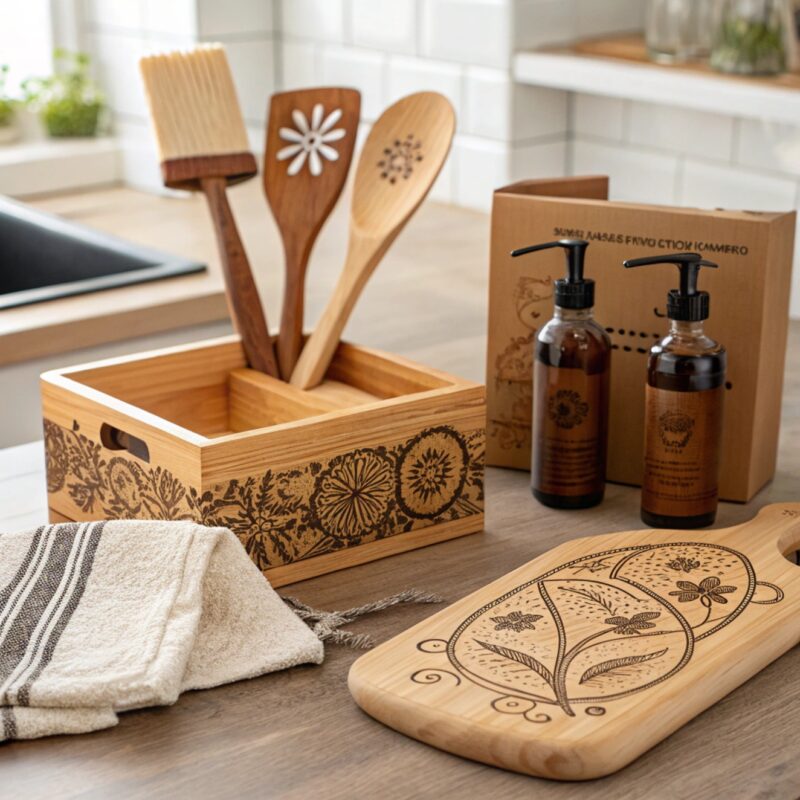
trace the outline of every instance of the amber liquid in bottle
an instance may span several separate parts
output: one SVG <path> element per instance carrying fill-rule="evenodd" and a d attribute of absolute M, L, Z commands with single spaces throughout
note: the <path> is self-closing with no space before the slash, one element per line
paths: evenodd
<path fill-rule="evenodd" d="M 556 306 L 555 315 L 537 334 L 534 352 L 534 374 L 532 492 L 542 504 L 561 509 L 577 509 L 590 507 L 602 502 L 605 487 L 611 342 L 607 334 L 594 320 L 592 309 L 567 309 Z"/>
<path fill-rule="evenodd" d="M 661 528 L 698 528 L 714 524 L 717 507 L 717 488 L 723 393 L 725 389 L 726 353 L 724 348 L 704 333 L 702 322 L 689 322 L 672 320 L 669 335 L 652 348 L 649 358 L 645 429 L 645 471 L 643 485 L 641 516 L 646 525 Z"/>

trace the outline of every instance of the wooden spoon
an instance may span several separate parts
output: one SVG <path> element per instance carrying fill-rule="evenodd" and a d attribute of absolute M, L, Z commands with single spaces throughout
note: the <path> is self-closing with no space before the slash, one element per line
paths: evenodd
<path fill-rule="evenodd" d="M 354 89 L 334 88 L 314 88 L 276 94 L 271 97 L 266 143 L 263 180 L 265 192 L 283 239 L 286 279 L 278 344 L 278 357 L 281 374 L 288 378 L 292 373 L 302 346 L 305 274 L 310 254 L 319 231 L 332 210 L 342 190 L 350 167 L 360 113 L 360 93 Z"/>
<path fill-rule="evenodd" d="M 364 145 L 356 171 L 350 218 L 350 235 L 345 265 L 329 303 L 303 350 L 291 377 L 292 384 L 305 389 L 315 386 L 323 379 L 353 307 L 371 274 L 390 245 L 427 194 L 440 171 L 449 150 L 455 127 L 455 116 L 451 104 L 442 95 L 432 92 L 422 92 L 405 97 L 387 109 L 375 123 Z"/>

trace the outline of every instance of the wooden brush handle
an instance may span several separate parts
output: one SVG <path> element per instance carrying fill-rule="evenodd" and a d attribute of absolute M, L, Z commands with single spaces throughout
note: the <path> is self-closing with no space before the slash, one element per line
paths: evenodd
<path fill-rule="evenodd" d="M 234 324 L 242 339 L 243 348 L 249 364 L 252 368 L 275 377 L 280 377 L 277 360 L 258 293 L 226 194 L 226 179 L 222 177 L 210 177 L 200 179 L 200 186 L 207 199 L 216 234 L 226 286 L 228 300 Z"/>

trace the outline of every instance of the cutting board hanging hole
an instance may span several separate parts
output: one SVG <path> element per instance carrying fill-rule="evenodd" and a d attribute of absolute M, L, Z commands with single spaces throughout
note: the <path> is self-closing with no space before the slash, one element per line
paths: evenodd
<path fill-rule="evenodd" d="M 800 565 L 800 508 L 797 503 L 791 506 L 783 508 L 779 510 L 784 524 L 789 523 L 788 528 L 782 532 L 778 542 L 778 548 L 785 558 L 794 564 Z"/>

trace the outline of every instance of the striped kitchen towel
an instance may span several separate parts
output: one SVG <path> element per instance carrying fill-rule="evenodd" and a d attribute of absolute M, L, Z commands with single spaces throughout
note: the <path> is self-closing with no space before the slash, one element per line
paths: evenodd
<path fill-rule="evenodd" d="M 235 536 L 227 529 L 203 527 L 189 522 L 114 521 L 45 526 L 33 531 L 0 535 L 0 739 L 31 738 L 53 734 L 86 732 L 115 725 L 118 711 L 174 703 L 183 690 L 206 688 L 305 663 L 321 663 L 324 645 L 283 602 L 255 566 Z"/>

